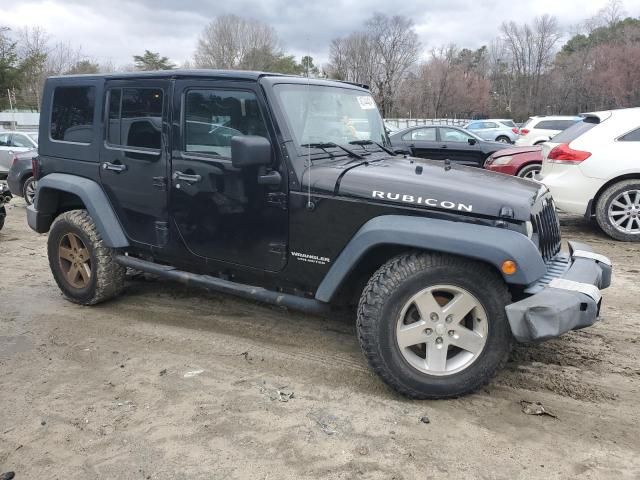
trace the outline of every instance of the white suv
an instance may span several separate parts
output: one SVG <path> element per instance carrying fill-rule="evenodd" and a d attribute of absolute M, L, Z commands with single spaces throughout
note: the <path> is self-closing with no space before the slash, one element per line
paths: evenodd
<path fill-rule="evenodd" d="M 582 119 L 578 116 L 535 116 L 529 118 L 520 128 L 519 133 L 519 137 L 515 142 L 517 146 L 527 146 L 538 145 L 548 141 L 556 135 Z"/>
<path fill-rule="evenodd" d="M 584 119 L 564 131 L 542 146 L 542 169 L 537 179 L 550 188 L 558 208 L 569 213 L 582 214 L 589 218 L 595 217 L 601 228 L 611 237 L 625 241 L 640 241 L 640 107 L 585 114 Z"/>

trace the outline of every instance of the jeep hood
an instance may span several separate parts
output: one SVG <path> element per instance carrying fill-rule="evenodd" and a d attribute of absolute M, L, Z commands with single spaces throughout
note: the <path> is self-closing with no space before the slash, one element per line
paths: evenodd
<path fill-rule="evenodd" d="M 302 184 L 304 191 L 308 188 L 310 175 L 312 192 L 358 198 L 374 202 L 380 202 L 438 211 L 453 211 L 480 216 L 499 217 L 504 206 L 513 210 L 513 220 L 522 221 L 530 220 L 531 208 L 541 193 L 546 192 L 546 187 L 532 181 L 494 173 L 483 169 L 456 165 L 453 161 L 447 170 L 444 162 L 397 156 L 380 156 L 363 160 L 347 159 L 315 163 L 305 171 Z"/>

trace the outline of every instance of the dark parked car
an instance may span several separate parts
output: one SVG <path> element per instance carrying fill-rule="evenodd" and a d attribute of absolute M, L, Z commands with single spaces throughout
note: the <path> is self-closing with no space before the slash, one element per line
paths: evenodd
<path fill-rule="evenodd" d="M 478 167 L 482 167 L 488 156 L 500 149 L 508 148 L 507 144 L 496 142 L 486 141 L 474 134 L 458 127 L 446 126 L 417 126 L 393 133 L 390 137 L 391 142 L 395 150 L 405 151 L 412 156 L 436 160 L 443 160 L 447 159 L 460 164 Z"/>
<path fill-rule="evenodd" d="M 601 289 L 610 285 L 611 263 L 582 243 L 569 242 L 570 251 L 564 253 L 553 200 L 546 189 L 533 182 L 454 164 L 444 169 L 441 162 L 394 156 L 373 97 L 367 89 L 346 83 L 254 72 L 200 70 L 55 77 L 46 80 L 42 102 L 39 153 L 33 168 L 38 182 L 34 204 L 27 207 L 27 223 L 38 233 L 48 232 L 47 250 L 53 278 L 71 302 L 91 306 L 123 292 L 127 267 L 168 279 L 306 311 L 327 312 L 333 307 L 358 305 L 356 327 L 359 341 L 372 370 L 396 390 L 414 399 L 455 397 L 482 387 L 506 361 L 513 341 L 544 340 L 597 322 Z M 313 337 L 301 340 L 313 348 Z"/>
<path fill-rule="evenodd" d="M 540 172 L 542 163 L 542 157 L 541 146 L 529 146 L 509 148 L 495 152 L 485 161 L 485 168 L 489 170 L 511 175 L 532 179 Z"/>
<path fill-rule="evenodd" d="M 4 226 L 6 215 L 6 210 L 4 205 L 10 201 L 12 197 L 11 193 L 8 188 L 6 184 L 0 182 L 0 231 Z"/>
<path fill-rule="evenodd" d="M 28 205 L 32 204 L 36 189 L 36 182 L 33 176 L 32 169 L 32 161 L 37 155 L 37 150 L 33 150 L 25 152 L 14 154 L 7 178 L 7 183 L 12 193 L 17 196 L 23 197 Z"/>

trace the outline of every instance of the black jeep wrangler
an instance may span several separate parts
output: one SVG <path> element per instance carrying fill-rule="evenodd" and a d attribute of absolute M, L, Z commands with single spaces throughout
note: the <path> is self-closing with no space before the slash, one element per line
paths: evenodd
<path fill-rule="evenodd" d="M 306 311 L 323 312 L 331 305 L 357 305 L 358 338 L 372 369 L 397 391 L 414 398 L 444 398 L 469 393 L 487 382 L 506 361 L 512 341 L 541 341 L 595 323 L 600 307 L 600 290 L 610 285 L 611 262 L 585 245 L 569 242 L 569 253 L 562 253 L 559 223 L 548 190 L 537 183 L 444 162 L 435 162 L 393 154 L 381 118 L 368 89 L 352 84 L 263 73 L 222 71 L 174 71 L 163 72 L 48 78 L 42 104 L 36 199 L 28 209 L 28 223 L 36 232 L 48 232 L 48 259 L 56 282 L 69 300 L 89 306 L 113 297 L 123 291 L 126 267 L 186 283 Z"/>

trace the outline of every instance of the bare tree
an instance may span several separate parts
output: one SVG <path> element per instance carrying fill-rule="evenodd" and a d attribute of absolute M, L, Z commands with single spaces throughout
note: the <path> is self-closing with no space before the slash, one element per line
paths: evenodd
<path fill-rule="evenodd" d="M 367 22 L 366 26 L 379 61 L 379 65 L 374 74 L 374 81 L 378 93 L 381 111 L 384 116 L 388 115 L 392 112 L 395 94 L 396 90 L 410 67 L 416 63 L 419 54 L 420 44 L 416 33 L 413 28 L 413 22 L 406 17 L 400 16 L 390 17 L 377 13 Z"/>
<path fill-rule="evenodd" d="M 248 20 L 235 15 L 221 15 L 206 26 L 199 38 L 194 58 L 196 66 L 202 68 L 212 68 L 231 69 L 244 67 L 251 69 L 252 65 L 248 64 L 249 56 L 261 51 L 275 54 L 278 50 L 278 41 L 276 33 L 272 27 L 255 20 Z"/>
<path fill-rule="evenodd" d="M 334 78 L 370 85 L 384 115 L 390 115 L 393 109 L 395 96 L 409 70 L 417 61 L 420 45 L 412 23 L 408 18 L 399 16 L 390 17 L 376 13 L 366 24 L 366 30 L 353 33 L 346 37 L 334 39 L 330 46 L 330 62 L 327 68 L 329 75 Z"/>
<path fill-rule="evenodd" d="M 524 101 L 520 108 L 520 114 L 525 115 L 540 111 L 542 107 L 541 96 L 541 81 L 547 69 L 551 65 L 560 36 L 557 20 L 553 17 L 548 15 L 544 15 L 534 19 L 533 25 L 525 24 L 519 25 L 512 21 L 503 23 L 501 27 L 502 39 L 515 75 L 516 86 L 518 93 Z"/>
<path fill-rule="evenodd" d="M 38 108 L 40 104 L 41 91 L 48 73 L 47 63 L 51 49 L 50 41 L 51 37 L 42 27 L 36 26 L 31 27 L 25 27 L 18 31 L 18 49 L 21 69 L 23 73 L 22 88 L 22 95 L 25 102 L 34 108 Z"/>

